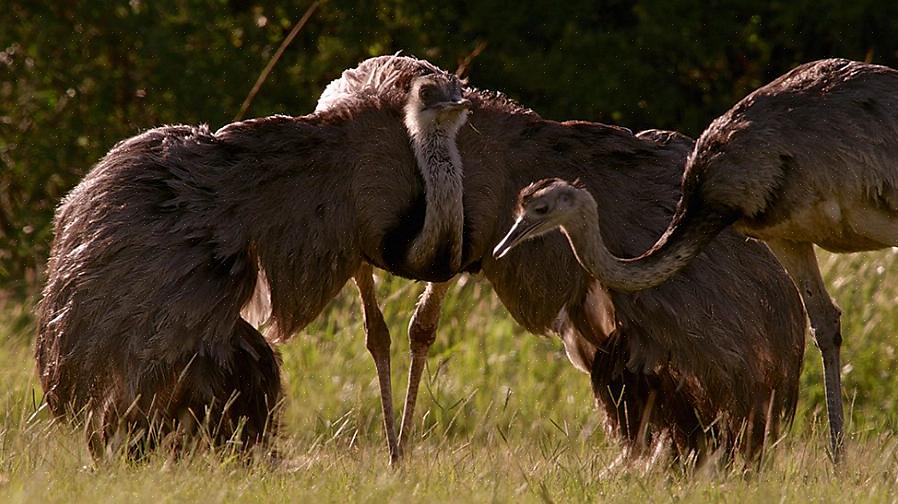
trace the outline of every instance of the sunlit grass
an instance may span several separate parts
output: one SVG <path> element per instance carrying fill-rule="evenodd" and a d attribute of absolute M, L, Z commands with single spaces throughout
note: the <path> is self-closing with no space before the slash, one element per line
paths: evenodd
<path fill-rule="evenodd" d="M 621 502 L 671 500 L 692 502 L 753 500 L 892 501 L 898 486 L 898 439 L 894 434 L 898 421 L 898 365 L 895 348 L 898 343 L 898 254 L 887 251 L 853 256 L 820 255 L 820 263 L 832 293 L 843 308 L 844 380 L 850 435 L 846 465 L 836 474 L 825 456 L 825 420 L 818 351 L 809 343 L 796 422 L 759 473 L 747 475 L 711 467 L 694 474 L 640 467 L 605 470 L 621 452 L 613 440 L 605 438 L 586 375 L 571 367 L 557 341 L 530 335 L 515 325 L 484 281 L 470 277 L 454 288 L 448 297 L 422 389 L 410 460 L 397 470 L 387 467 L 374 367 L 365 347 L 359 308 L 351 285 L 312 326 L 281 347 L 286 401 L 276 445 L 279 458 L 243 463 L 225 455 L 201 454 L 174 461 L 159 453 L 138 465 L 115 460 L 94 466 L 78 429 L 51 424 L 40 406 L 41 393 L 35 379 L 32 354 L 33 328 L 22 306 L 6 306 L 0 335 L 0 502 L 140 502 L 197 501 L 207 502 L 330 501 L 593 501 Z M 393 350 L 395 402 L 400 407 L 408 361 L 405 327 L 421 285 L 383 276 L 378 288 L 394 339 Z"/>

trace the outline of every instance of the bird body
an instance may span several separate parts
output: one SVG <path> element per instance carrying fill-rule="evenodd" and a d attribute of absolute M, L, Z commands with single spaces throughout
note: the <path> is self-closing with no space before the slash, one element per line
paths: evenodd
<path fill-rule="evenodd" d="M 205 127 L 172 126 L 153 129 L 117 144 L 64 200 L 57 211 L 47 283 L 39 309 L 40 323 L 36 352 L 38 369 L 50 408 L 56 415 L 85 414 L 94 424 L 89 430 L 95 455 L 107 449 L 122 430 L 131 432 L 159 424 L 159 438 L 196 427 L 185 424 L 227 417 L 226 404 L 239 391 L 218 442 L 235 433 L 246 408 L 254 408 L 242 435 L 247 446 L 267 439 L 273 410 L 280 397 L 279 373 L 275 353 L 249 321 L 270 321 L 269 341 L 284 341 L 311 321 L 353 276 L 369 308 L 372 284 L 364 279 L 365 262 L 386 267 L 395 251 L 396 267 L 419 278 L 442 277 L 460 261 L 462 208 L 443 210 L 437 205 L 415 206 L 441 191 L 427 191 L 430 171 L 415 164 L 416 147 L 404 125 L 402 110 L 388 109 L 375 94 L 349 103 L 342 102 L 305 117 L 275 116 L 230 124 L 213 133 Z M 465 118 L 465 106 L 457 82 L 447 74 L 428 72 L 428 76 L 408 75 L 400 86 L 409 102 L 421 105 L 421 109 L 406 108 L 405 119 L 414 118 L 425 152 L 446 154 L 449 161 L 433 168 L 456 170 L 439 176 L 461 178 L 457 153 L 433 140 L 435 136 L 449 142 Z M 366 312 L 366 329 L 381 379 L 389 374 L 389 336 L 381 319 Z M 419 213 L 405 243 L 390 241 L 390 232 L 405 225 L 409 210 Z M 409 267 L 405 258 L 416 240 L 426 243 Z M 426 245 L 450 244 L 442 258 Z M 427 85 L 429 99 L 413 94 Z M 461 204 L 457 194 L 452 193 L 446 204 Z"/>
<path fill-rule="evenodd" d="M 83 412 L 96 422 L 91 435 L 101 449 L 115 437 L 119 423 L 133 429 L 160 421 L 166 424 L 162 434 L 178 429 L 179 419 L 203 416 L 204 407 L 215 402 L 222 407 L 235 391 L 242 391 L 235 412 L 247 401 L 255 410 L 245 432 L 247 445 L 266 437 L 270 414 L 281 394 L 276 357 L 263 337 L 239 315 L 252 296 L 260 268 L 270 288 L 272 339 L 286 339 L 313 319 L 355 273 L 365 258 L 377 255 L 381 243 L 362 249 L 358 241 L 374 212 L 356 203 L 367 198 L 383 166 L 400 166 L 384 174 L 392 183 L 406 179 L 405 192 L 418 184 L 407 136 L 397 128 L 371 142 L 364 127 L 397 121 L 373 105 L 366 109 L 340 110 L 299 118 L 277 116 L 231 124 L 214 133 L 203 127 L 171 126 L 151 130 L 116 145 L 63 201 L 57 212 L 47 283 L 40 306 L 36 354 L 38 369 L 50 408 L 56 415 Z M 390 204 L 379 200 L 379 213 L 387 223 L 400 220 Z M 396 191 L 380 187 L 379 196 L 389 199 Z M 236 416 L 224 436 L 238 428 Z"/>
<path fill-rule="evenodd" d="M 736 446 L 740 431 L 748 424 L 752 433 L 738 445 L 749 457 L 759 452 L 765 434 L 775 434 L 779 417 L 790 418 L 796 403 L 805 325 L 799 299 L 786 274 L 766 248 L 728 231 L 712 242 L 712 249 L 668 284 L 636 295 L 608 288 L 585 275 L 562 235 L 547 235 L 514 250 L 507 259 L 497 260 L 490 253 L 511 223 L 511 214 L 520 188 L 545 177 L 579 178 L 597 195 L 602 228 L 614 253 L 635 254 L 649 246 L 673 214 L 682 170 L 693 141 L 676 133 L 655 131 L 635 135 L 623 128 L 576 121 L 562 123 L 546 120 L 497 92 L 468 89 L 465 93 L 473 113 L 455 139 L 464 165 L 464 199 L 465 219 L 462 270 L 483 273 L 515 320 L 533 333 L 559 334 L 574 365 L 592 372 L 594 390 L 605 410 L 609 428 L 621 435 L 630 448 L 666 433 L 683 453 L 719 445 Z M 349 101 L 368 95 L 367 79 L 395 80 L 431 65 L 412 58 L 381 57 L 366 61 L 351 71 L 352 78 L 333 85 Z M 413 348 L 419 313 L 434 324 L 445 289 L 427 289 L 410 326 Z M 393 107 L 402 107 L 402 95 L 387 86 L 376 94 Z M 433 340 L 435 324 L 417 336 Z M 703 428 L 720 419 L 709 432 Z M 355 95 L 353 81 L 363 91 Z"/>
<path fill-rule="evenodd" d="M 394 84 L 373 94 L 343 95 L 338 104 L 307 117 L 270 117 L 228 125 L 217 132 L 182 126 L 154 129 L 118 144 L 60 205 L 43 301 L 39 308 L 38 369 L 53 412 L 84 411 L 91 417 L 98 446 L 111 442 L 120 426 L 139 428 L 161 418 L 172 432 L 181 428 L 178 421 L 239 391 L 236 413 L 250 419 L 246 444 L 266 439 L 270 407 L 280 397 L 278 363 L 266 340 L 239 315 L 253 297 L 260 269 L 270 290 L 271 340 L 286 339 L 310 321 L 366 263 L 420 280 L 443 281 L 462 271 L 482 271 L 517 321 L 535 333 L 562 332 L 583 367 L 591 367 L 595 391 L 609 413 L 609 421 L 633 443 L 641 437 L 621 416 L 621 407 L 648 419 L 649 433 L 675 426 L 675 442 L 689 450 L 699 445 L 702 422 L 727 411 L 734 425 L 773 400 L 772 413 L 790 415 L 795 403 L 792 377 L 799 372 L 803 323 L 788 281 L 765 249 L 728 232 L 712 242 L 713 249 L 668 285 L 639 294 L 610 291 L 587 278 L 561 236 L 546 236 L 543 245 L 520 247 L 507 260 L 497 261 L 489 254 L 507 227 L 518 189 L 545 176 L 580 177 L 593 192 L 607 195 L 597 201 L 603 228 L 615 253 L 633 253 L 647 246 L 672 213 L 685 152 L 682 142 L 637 137 L 625 129 L 587 123 L 547 121 L 495 92 L 465 90 L 475 113 L 455 137 L 463 170 L 464 227 L 459 271 L 437 262 L 417 267 L 406 262 L 411 244 L 426 222 L 427 192 L 403 113 L 412 80 L 434 70 L 419 60 L 401 59 L 401 68 L 386 80 Z M 613 404 L 602 388 L 613 384 L 634 392 L 625 403 Z M 663 407 L 645 408 L 653 392 L 661 390 Z M 366 317 L 377 312 L 376 303 L 367 298 Z M 666 389 L 645 382 L 663 378 Z M 438 309 L 424 303 L 423 311 L 438 315 Z"/>
<path fill-rule="evenodd" d="M 457 132 L 467 119 L 469 101 L 462 96 L 462 82 L 457 78 L 425 62 L 411 59 L 400 59 L 393 62 L 404 62 L 406 67 L 417 67 L 417 72 L 386 71 L 390 66 L 377 66 L 384 58 L 375 58 L 362 63 L 358 68 L 347 70 L 327 87 L 319 100 L 316 112 L 337 108 L 384 93 L 388 94 L 398 86 L 404 93 L 403 120 L 417 164 L 425 195 L 416 199 L 412 207 L 405 210 L 405 218 L 383 238 L 381 250 L 387 267 L 405 272 L 427 270 L 432 274 L 452 276 L 460 268 L 464 236 L 463 167 L 455 142 Z M 402 430 L 397 438 L 394 422 L 390 365 L 390 335 L 377 304 L 372 268 L 365 263 L 354 277 L 362 302 L 366 331 L 366 344 L 374 359 L 378 374 L 385 428 L 391 463 L 398 461 L 412 420 L 418 384 L 436 322 L 420 315 L 436 313 L 432 310 L 416 311 L 410 326 L 411 361 L 408 392 L 402 420 Z M 446 284 L 436 288 L 429 283 L 425 289 L 427 293 L 445 292 Z M 416 339 L 415 334 L 424 334 L 423 340 Z M 427 327 L 423 330 L 416 330 L 422 324 Z M 264 272 L 260 272 L 259 278 L 264 280 Z"/>
<path fill-rule="evenodd" d="M 708 243 L 730 224 L 745 234 L 764 240 L 787 270 L 802 296 L 817 346 L 822 352 L 830 428 L 830 450 L 835 460 L 839 460 L 843 443 L 841 386 L 840 381 L 841 311 L 829 297 L 817 266 L 813 243 L 838 253 L 871 250 L 898 245 L 898 89 L 898 71 L 887 67 L 839 59 L 829 59 L 803 64 L 749 95 L 713 122 L 698 140 L 687 162 L 682 182 L 682 195 L 668 228 L 650 248 L 632 259 L 619 259 L 607 250 L 594 254 L 594 275 L 613 278 L 615 287 L 632 292 L 662 284 L 703 253 Z"/>
<path fill-rule="evenodd" d="M 835 461 L 839 461 L 843 445 L 840 348 L 842 339 L 839 307 L 830 299 L 818 269 L 812 243 L 837 253 L 880 249 L 898 245 L 898 104 L 898 71 L 887 67 L 839 59 L 829 59 L 803 64 L 749 95 L 711 125 L 700 138 L 684 173 L 683 196 L 677 215 L 693 215 L 696 222 L 713 213 L 724 215 L 743 233 L 765 240 L 792 276 L 803 298 L 816 342 L 822 353 L 830 429 L 830 450 Z M 644 257 L 665 255 L 676 239 L 656 244 Z"/>
<path fill-rule="evenodd" d="M 737 228 L 760 239 L 785 238 L 794 241 L 815 243 L 833 252 L 850 252 L 877 249 L 898 244 L 898 227 L 894 223 L 898 214 L 898 118 L 898 72 L 887 67 L 834 59 L 802 65 L 754 92 L 710 125 L 698 141 L 686 175 L 700 192 L 704 204 L 733 208 L 738 212 Z"/>
<path fill-rule="evenodd" d="M 483 250 L 482 270 L 509 312 L 532 333 L 558 333 L 574 363 L 591 371 L 595 394 L 604 407 L 609 427 L 633 449 L 667 432 L 680 453 L 703 452 L 713 446 L 726 446 L 731 453 L 738 448 L 751 458 L 760 452 L 765 434 L 777 433 L 779 417 L 791 418 L 797 399 L 805 326 L 799 298 L 776 259 L 762 246 L 734 233 L 724 233 L 697 261 L 665 285 L 635 294 L 616 290 L 585 274 L 562 234 L 547 234 L 497 260 Z M 617 255 L 635 254 L 649 246 L 673 213 L 680 176 L 691 142 L 670 134 L 667 142 L 658 140 L 658 131 L 638 136 L 621 128 L 579 122 L 559 123 L 528 117 L 493 119 L 490 111 L 475 107 L 471 120 L 479 133 L 465 133 L 459 141 L 466 167 L 466 212 L 470 215 L 499 215 L 489 225 L 490 237 L 482 241 L 471 232 L 472 247 L 497 244 L 509 226 L 518 189 L 547 176 L 580 180 L 591 193 L 600 194 L 596 214 L 606 243 Z M 502 192 L 475 179 L 499 169 L 505 184 Z M 752 434 L 736 441 L 747 424 Z M 719 419 L 711 431 L 701 429 Z M 485 223 L 469 216 L 472 225 Z"/>

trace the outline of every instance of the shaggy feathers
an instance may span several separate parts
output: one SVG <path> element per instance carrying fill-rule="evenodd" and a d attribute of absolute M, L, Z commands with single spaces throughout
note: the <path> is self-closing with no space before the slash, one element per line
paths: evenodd
<path fill-rule="evenodd" d="M 314 318 L 364 261 L 385 269 L 384 241 L 423 192 L 402 118 L 401 77 L 379 78 L 392 90 L 359 97 L 335 84 L 351 96 L 310 117 L 294 118 L 278 116 L 228 125 L 212 135 L 204 128 L 178 126 L 155 129 L 116 145 L 60 206 L 44 298 L 39 308 L 38 367 L 51 409 L 58 414 L 86 408 L 101 422 L 103 443 L 111 438 L 116 416 L 140 397 L 141 415 L 171 420 L 202 403 L 221 400 L 225 390 L 240 390 L 239 411 L 258 411 L 259 396 L 272 405 L 279 393 L 277 364 L 262 337 L 238 316 L 254 292 L 257 268 L 262 267 L 270 285 L 274 337 L 287 338 Z M 625 255 L 645 250 L 673 213 L 686 148 L 676 142 L 666 145 L 638 139 L 625 129 L 586 123 L 555 123 L 490 92 L 471 91 L 474 128 L 462 128 L 457 142 L 465 167 L 465 267 L 481 268 L 516 321 L 538 334 L 557 328 L 604 351 L 612 344 L 625 350 L 593 366 L 594 386 L 601 399 L 603 386 L 622 386 L 638 379 L 667 380 L 684 385 L 664 398 L 670 410 L 707 422 L 724 413 L 737 420 L 760 407 L 771 389 L 777 390 L 774 414 L 792 414 L 803 344 L 804 316 L 788 279 L 765 248 L 728 231 L 670 284 L 637 294 L 609 293 L 611 317 L 596 316 L 601 289 L 593 289 L 560 235 L 554 234 L 520 247 L 499 263 L 488 254 L 507 227 L 518 190 L 545 177 L 580 178 L 598 199 L 601 224 L 614 253 Z M 190 388 L 200 395 L 154 412 L 151 397 L 176 397 L 177 378 L 185 369 L 207 370 L 189 375 Z M 683 431 L 682 449 L 693 449 L 694 421 L 680 421 L 671 428 Z M 433 70 L 419 60 L 404 60 L 402 68 L 414 75 Z M 602 399 L 612 427 L 621 431 L 617 406 Z M 652 414 L 650 434 L 668 429 L 667 418 Z M 262 431 L 269 419 L 253 416 L 254 432 Z M 362 65 L 396 64 L 389 56 Z M 427 272 L 403 271 L 429 281 Z M 735 419 L 720 429 L 736 430 Z M 141 418 L 125 419 L 137 426 Z"/>
<path fill-rule="evenodd" d="M 693 141 L 675 132 L 649 131 L 635 136 L 624 128 L 581 122 L 558 123 L 546 120 L 497 93 L 468 89 L 465 94 L 473 103 L 472 128 L 462 128 L 457 141 L 465 168 L 466 258 L 469 265 L 481 265 L 485 275 L 515 319 L 533 333 L 559 330 L 578 362 L 591 364 L 595 347 L 603 357 L 593 367 L 594 388 L 605 407 L 611 428 L 624 434 L 623 405 L 616 405 L 605 392 L 610 386 L 632 391 L 630 415 L 639 419 L 649 393 L 664 383 L 676 384 L 658 399 L 666 403 L 650 415 L 650 436 L 671 428 L 676 445 L 684 451 L 697 449 L 701 443 L 700 426 L 723 416 L 714 434 L 732 444 L 747 420 L 755 436 L 762 435 L 768 400 L 774 391 L 773 420 L 794 414 L 805 326 L 802 308 L 790 280 L 766 248 L 730 231 L 720 235 L 697 261 L 668 284 L 636 294 L 609 293 L 589 282 L 560 233 L 546 236 L 519 247 L 503 261 L 494 261 L 489 253 L 508 228 L 519 189 L 534 181 L 548 177 L 579 178 L 597 198 L 602 228 L 613 253 L 632 257 L 650 246 L 672 216 L 679 194 L 679 180 Z M 361 63 L 353 82 L 367 82 L 365 72 L 384 75 L 408 71 L 417 76 L 433 66 L 412 58 L 383 57 Z M 379 96 L 394 107 L 402 105 L 392 90 Z M 402 78 L 395 76 L 379 80 L 398 83 Z M 339 88 L 351 96 L 353 84 Z M 624 438 L 637 442 L 629 433 Z"/>

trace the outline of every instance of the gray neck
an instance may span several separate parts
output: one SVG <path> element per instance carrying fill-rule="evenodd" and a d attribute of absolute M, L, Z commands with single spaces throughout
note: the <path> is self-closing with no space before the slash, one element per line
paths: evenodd
<path fill-rule="evenodd" d="M 463 196 L 463 174 L 461 158 L 454 143 L 460 124 L 442 127 L 435 125 L 425 129 L 418 129 L 408 124 L 412 145 L 424 184 L 426 204 L 424 225 L 410 248 L 407 259 L 412 268 L 426 268 L 433 263 L 435 253 L 439 250 L 442 243 L 450 243 L 450 268 L 455 272 L 461 267 L 461 249 L 464 219 Z"/>
<path fill-rule="evenodd" d="M 638 291 L 656 286 L 664 282 L 684 267 L 700 251 L 704 244 L 693 241 L 677 240 L 676 244 L 667 239 L 672 234 L 667 232 L 650 252 L 635 259 L 622 259 L 610 254 L 602 238 L 595 206 L 591 206 L 563 225 L 561 229 L 568 239 L 577 259 L 587 272 L 608 288 L 628 292 Z"/>

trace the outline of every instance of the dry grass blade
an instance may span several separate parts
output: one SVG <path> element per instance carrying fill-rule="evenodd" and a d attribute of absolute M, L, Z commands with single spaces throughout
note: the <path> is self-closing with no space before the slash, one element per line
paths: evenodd
<path fill-rule="evenodd" d="M 480 55 L 485 50 L 488 45 L 488 41 L 479 41 L 475 47 L 459 64 L 454 74 L 460 78 L 465 78 L 474 59 Z"/>
<path fill-rule="evenodd" d="M 238 121 L 242 119 L 262 85 L 266 80 L 286 49 L 298 34 L 308 21 L 317 8 L 319 3 L 316 1 L 308 8 L 300 20 L 294 26 L 277 50 L 259 76 L 251 90 L 241 105 L 239 112 L 235 116 L 233 121 Z"/>

